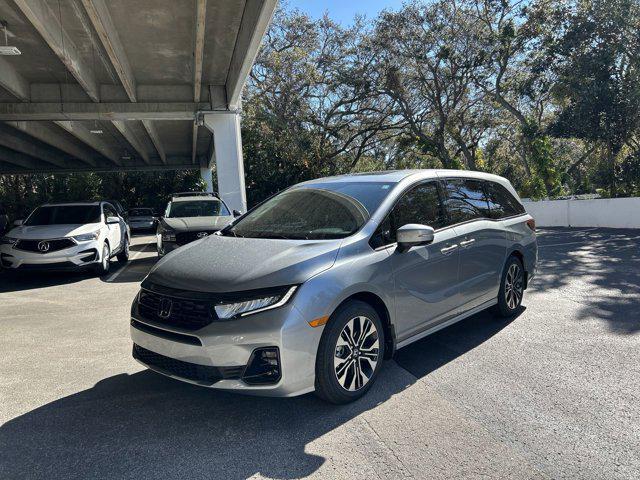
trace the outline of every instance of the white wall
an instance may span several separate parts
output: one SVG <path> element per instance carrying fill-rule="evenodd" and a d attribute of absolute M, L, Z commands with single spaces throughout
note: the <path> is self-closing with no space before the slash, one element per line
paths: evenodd
<path fill-rule="evenodd" d="M 538 226 L 593 227 L 626 228 L 640 228 L 640 197 L 629 198 L 576 200 L 523 201 L 523 203 L 528 213 L 533 216 Z"/>

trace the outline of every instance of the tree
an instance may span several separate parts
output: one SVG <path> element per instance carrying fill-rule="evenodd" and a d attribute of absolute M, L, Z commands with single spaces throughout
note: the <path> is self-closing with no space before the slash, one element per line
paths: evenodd
<path fill-rule="evenodd" d="M 559 77 L 555 92 L 562 106 L 561 110 L 552 127 L 552 132 L 557 136 L 579 138 L 602 147 L 608 171 L 603 176 L 611 196 L 616 195 L 620 172 L 617 162 L 624 149 L 637 151 L 637 137 L 640 130 L 640 6 L 636 0 L 589 0 L 578 2 L 575 8 L 561 8 L 555 14 L 563 20 L 563 27 L 550 48 L 550 58 Z"/>
<path fill-rule="evenodd" d="M 474 135 L 473 122 L 465 121 L 472 118 L 477 119 L 473 112 L 475 107 L 481 103 L 481 93 L 472 87 L 472 73 L 482 58 L 474 41 L 475 26 L 466 12 L 455 3 L 447 1 L 439 1 L 429 4 L 407 4 L 398 12 L 383 12 L 378 20 L 375 31 L 374 44 L 381 53 L 378 67 L 383 83 L 377 87 L 392 100 L 397 114 L 404 122 L 404 127 L 415 139 L 424 153 L 436 157 L 446 169 L 463 165 L 472 169 L 476 169 L 474 149 L 478 147 L 480 136 Z"/>

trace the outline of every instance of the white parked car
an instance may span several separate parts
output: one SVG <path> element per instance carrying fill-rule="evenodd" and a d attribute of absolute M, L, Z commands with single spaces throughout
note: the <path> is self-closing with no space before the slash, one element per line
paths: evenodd
<path fill-rule="evenodd" d="M 132 231 L 141 230 L 151 230 L 156 228 L 157 220 L 153 213 L 153 210 L 150 208 L 136 208 L 128 210 L 128 223 Z"/>
<path fill-rule="evenodd" d="M 92 268 L 101 275 L 109 271 L 111 257 L 116 256 L 121 263 L 129 260 L 130 229 L 111 203 L 103 201 L 88 203 L 45 204 L 35 209 L 24 222 L 18 220 L 14 223 L 15 227 L 0 238 L 0 261 L 4 268 L 26 270 L 38 269 L 65 270 Z"/>

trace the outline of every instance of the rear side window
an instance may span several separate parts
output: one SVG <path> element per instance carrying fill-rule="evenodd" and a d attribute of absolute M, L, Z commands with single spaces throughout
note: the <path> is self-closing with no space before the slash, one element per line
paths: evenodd
<path fill-rule="evenodd" d="M 525 213 L 525 209 L 519 201 L 503 186 L 494 182 L 486 182 L 486 187 L 490 211 L 491 218 L 498 219 L 518 215 Z"/>
<path fill-rule="evenodd" d="M 396 230 L 404 225 L 413 223 L 427 225 L 435 229 L 442 228 L 445 224 L 445 218 L 437 183 L 429 182 L 415 187 L 404 194 L 375 232 L 370 243 L 373 248 L 378 248 L 382 246 L 391 244 L 396 242 Z"/>
<path fill-rule="evenodd" d="M 469 179 L 448 179 L 445 183 L 446 195 L 445 202 L 446 208 L 449 214 L 451 225 L 468 221 L 480 218 L 490 218 L 490 212 L 487 197 L 484 190 L 482 181 Z"/>

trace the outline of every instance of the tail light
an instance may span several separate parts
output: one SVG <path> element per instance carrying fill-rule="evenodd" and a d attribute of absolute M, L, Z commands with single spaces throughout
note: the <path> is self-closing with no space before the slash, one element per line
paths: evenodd
<path fill-rule="evenodd" d="M 533 231 L 535 232 L 536 228 L 536 223 L 534 219 L 530 219 L 526 221 L 526 225 Z"/>

